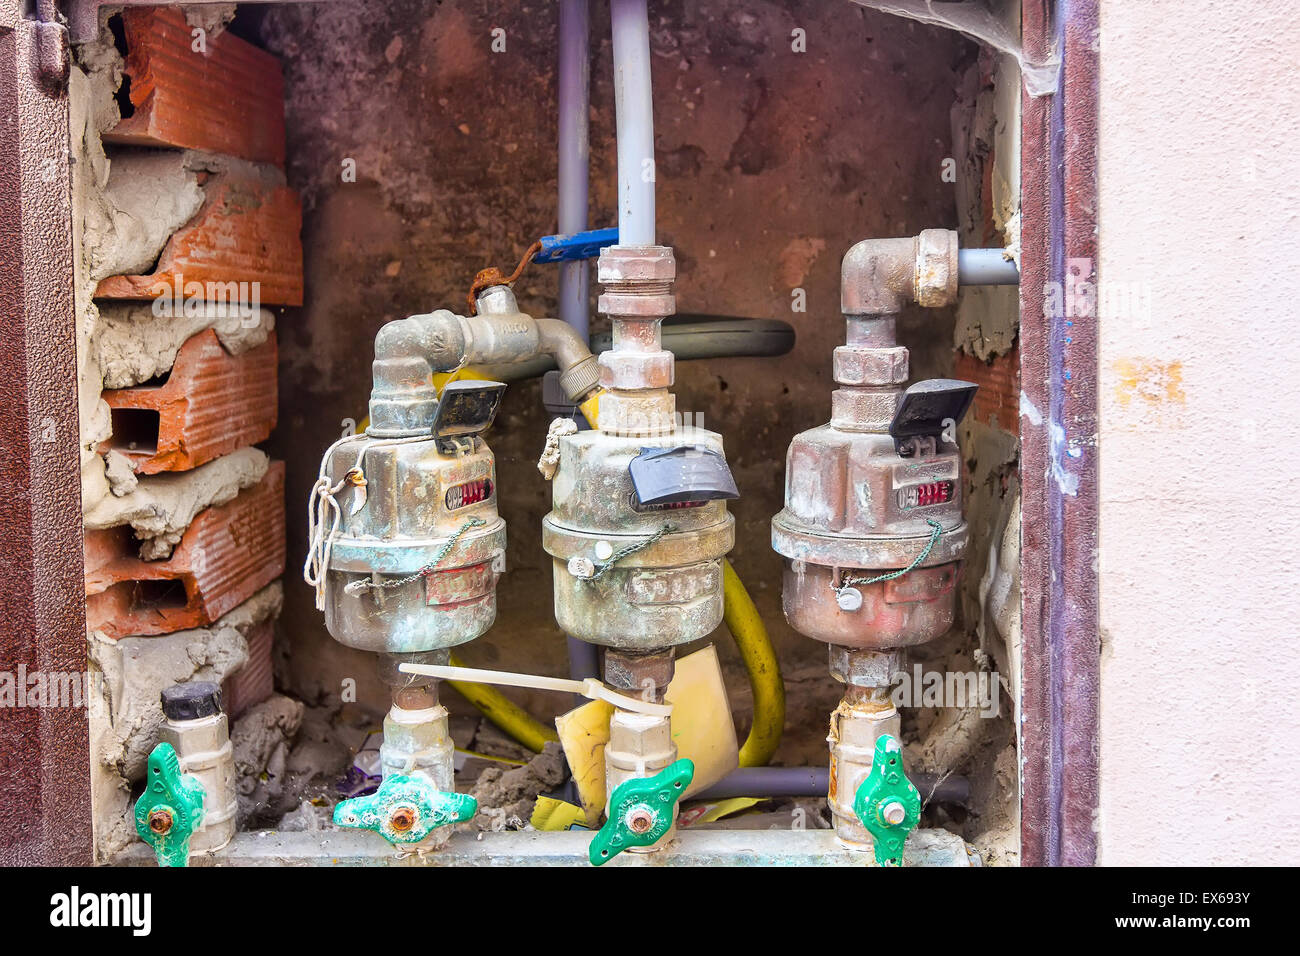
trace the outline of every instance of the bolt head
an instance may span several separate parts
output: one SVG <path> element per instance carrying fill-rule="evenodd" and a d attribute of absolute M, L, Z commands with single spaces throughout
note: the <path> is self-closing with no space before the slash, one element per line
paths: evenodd
<path fill-rule="evenodd" d="M 627 821 L 628 828 L 633 832 L 639 834 L 643 834 L 649 832 L 652 828 L 654 824 L 654 815 L 647 809 L 638 807 L 634 809 L 628 814 Z"/>
<path fill-rule="evenodd" d="M 884 822 L 890 825 L 896 826 L 902 824 L 906 818 L 906 809 L 899 801 L 891 801 L 880 807 L 879 813 Z"/>
<path fill-rule="evenodd" d="M 164 835 L 170 832 L 174 822 L 173 817 L 170 811 L 165 809 L 156 809 L 149 814 L 148 821 L 148 825 L 151 831 L 159 835 Z"/>
<path fill-rule="evenodd" d="M 397 832 L 407 832 L 413 828 L 418 818 L 418 814 L 415 808 L 408 806 L 401 806 L 394 809 L 390 815 L 389 822 L 392 829 Z"/>
<path fill-rule="evenodd" d="M 580 579 L 589 579 L 595 572 L 595 565 L 590 559 L 580 556 L 574 556 L 568 561 L 567 568 L 569 573 L 573 576 Z"/>

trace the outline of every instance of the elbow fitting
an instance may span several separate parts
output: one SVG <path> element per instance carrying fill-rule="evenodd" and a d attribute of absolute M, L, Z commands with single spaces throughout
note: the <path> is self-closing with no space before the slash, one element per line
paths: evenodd
<path fill-rule="evenodd" d="M 372 365 L 372 391 L 369 404 L 370 418 L 368 434 L 382 438 L 411 437 L 429 433 L 437 408 L 437 391 L 432 384 L 431 375 L 434 369 L 453 368 L 460 364 L 465 352 L 465 332 L 460 318 L 446 309 L 429 314 L 418 315 L 387 323 L 375 337 L 375 360 Z"/>
<path fill-rule="evenodd" d="M 584 337 L 563 320 L 542 318 L 535 321 L 539 336 L 538 352 L 553 357 L 560 374 L 560 383 L 567 397 L 574 402 L 581 402 L 599 384 L 599 365 Z"/>
<path fill-rule="evenodd" d="M 894 315 L 913 302 L 925 307 L 941 307 L 955 302 L 958 288 L 958 235 L 952 230 L 932 229 L 923 231 L 916 237 L 864 240 L 856 244 L 845 254 L 842 265 L 841 308 L 845 315 Z"/>

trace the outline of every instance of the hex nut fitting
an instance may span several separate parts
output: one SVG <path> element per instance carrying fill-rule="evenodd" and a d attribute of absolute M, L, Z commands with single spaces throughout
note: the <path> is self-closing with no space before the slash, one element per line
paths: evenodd
<path fill-rule="evenodd" d="M 958 286 L 958 236 L 956 231 L 940 229 L 924 230 L 917 236 L 914 285 L 916 302 L 921 306 L 934 308 L 949 305 L 956 301 Z"/>
<path fill-rule="evenodd" d="M 833 678 L 844 683 L 860 687 L 885 687 L 890 685 L 895 674 L 902 668 L 902 654 L 896 650 L 880 651 L 860 650 L 832 644 L 829 648 L 829 669 Z"/>

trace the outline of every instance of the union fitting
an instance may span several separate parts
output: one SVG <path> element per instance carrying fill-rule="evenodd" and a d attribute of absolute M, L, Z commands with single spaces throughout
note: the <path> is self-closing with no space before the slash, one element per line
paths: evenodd
<path fill-rule="evenodd" d="M 630 696 L 649 695 L 646 699 L 661 703 L 674 673 L 675 648 L 644 654 L 630 653 L 610 648 L 605 651 L 604 662 L 605 683 L 611 687 Z"/>
<path fill-rule="evenodd" d="M 676 310 L 674 294 L 675 264 L 672 248 L 663 246 L 609 247 L 602 251 L 598 261 L 598 279 L 605 289 L 598 301 L 598 309 L 610 317 L 612 325 L 612 348 L 600 355 L 600 382 L 609 392 L 601 399 L 599 424 L 602 431 L 636 435 L 660 434 L 673 431 L 674 397 L 667 390 L 674 382 L 674 356 L 661 346 L 661 321 Z"/>
<path fill-rule="evenodd" d="M 829 647 L 829 671 L 835 680 L 852 686 L 868 688 L 888 688 L 892 683 L 894 676 L 900 672 L 902 665 L 902 656 L 899 650 L 888 650 L 880 651 L 847 647 L 831 643 Z"/>

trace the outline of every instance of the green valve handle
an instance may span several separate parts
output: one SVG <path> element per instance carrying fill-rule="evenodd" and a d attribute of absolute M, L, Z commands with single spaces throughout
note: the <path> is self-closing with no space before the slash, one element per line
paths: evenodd
<path fill-rule="evenodd" d="M 172 745 L 164 742 L 157 745 L 148 757 L 146 787 L 135 806 L 135 822 L 138 835 L 154 849 L 159 866 L 182 867 L 187 866 L 190 840 L 203 821 L 205 789 L 196 777 L 181 772 L 179 759 Z"/>
<path fill-rule="evenodd" d="M 651 777 L 626 780 L 615 788 L 608 801 L 608 819 L 589 845 L 589 858 L 592 865 L 600 866 L 628 848 L 651 846 L 664 836 L 672 825 L 675 806 L 693 778 L 695 768 L 692 760 L 681 758 Z"/>
<path fill-rule="evenodd" d="M 376 831 L 390 843 L 403 845 L 419 843 L 437 828 L 471 819 L 477 811 L 477 799 L 467 794 L 438 790 L 429 778 L 422 775 L 392 775 L 385 777 L 375 793 L 343 801 L 336 806 L 333 820 L 336 826 Z"/>
<path fill-rule="evenodd" d="M 902 866 L 905 840 L 919 822 L 921 801 L 919 793 L 904 774 L 901 746 L 893 736 L 886 734 L 876 740 L 871 771 L 855 793 L 854 810 L 864 827 L 872 834 L 875 859 L 879 866 Z"/>

